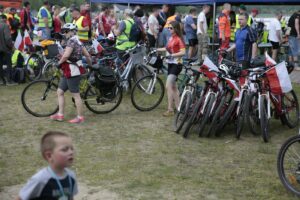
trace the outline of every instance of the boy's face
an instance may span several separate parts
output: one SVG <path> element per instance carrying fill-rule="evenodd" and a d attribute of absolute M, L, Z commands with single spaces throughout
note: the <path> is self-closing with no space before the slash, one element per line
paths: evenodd
<path fill-rule="evenodd" d="M 59 168 L 63 168 L 71 166 L 73 162 L 74 158 L 74 151 L 71 138 L 69 137 L 55 137 L 54 140 L 55 144 L 56 144 L 52 152 L 50 153 L 48 161 L 50 163 L 55 167 Z"/>

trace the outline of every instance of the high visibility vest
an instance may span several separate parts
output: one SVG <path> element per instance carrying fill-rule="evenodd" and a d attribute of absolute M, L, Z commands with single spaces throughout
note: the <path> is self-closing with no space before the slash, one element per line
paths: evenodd
<path fill-rule="evenodd" d="M 207 33 L 210 38 L 214 37 L 213 36 L 213 25 L 214 27 L 213 19 L 210 19 L 209 28 L 208 26 Z"/>
<path fill-rule="evenodd" d="M 77 34 L 78 36 L 80 41 L 84 42 L 88 41 L 89 37 L 88 36 L 88 31 L 83 30 L 82 22 L 84 18 L 84 16 L 79 17 L 77 20 L 73 20 L 73 23 L 76 24 L 78 29 Z"/>
<path fill-rule="evenodd" d="M 18 59 L 18 57 L 21 52 L 20 51 L 16 49 L 13 54 L 11 59 L 12 65 L 12 67 L 16 67 Z"/>
<path fill-rule="evenodd" d="M 125 30 L 120 34 L 122 35 L 117 36 L 116 45 L 116 49 L 121 50 L 125 50 L 130 48 L 136 45 L 136 42 L 129 41 L 129 37 L 132 25 L 133 23 L 134 25 L 134 20 L 132 19 L 128 19 L 130 20 L 124 20 L 126 26 Z"/>
<path fill-rule="evenodd" d="M 18 20 L 20 23 L 21 21 L 20 20 L 20 16 L 19 18 L 18 14 L 14 14 L 14 18 Z"/>
<path fill-rule="evenodd" d="M 173 16 L 168 17 L 165 25 L 164 28 L 167 28 L 171 26 L 170 24 L 172 21 L 176 21 L 176 19 L 177 15 L 173 15 Z"/>
<path fill-rule="evenodd" d="M 43 7 L 42 6 L 39 10 L 37 17 L 38 17 L 38 27 L 43 28 L 47 27 L 46 26 L 46 25 L 42 17 L 41 12 L 42 9 L 45 9 L 47 13 L 48 17 L 48 27 L 51 28 L 52 28 L 52 19 L 51 14 L 48 10 L 47 8 Z"/>

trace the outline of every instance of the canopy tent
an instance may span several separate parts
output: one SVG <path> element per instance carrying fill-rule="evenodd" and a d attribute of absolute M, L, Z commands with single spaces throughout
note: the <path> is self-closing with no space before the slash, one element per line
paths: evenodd
<path fill-rule="evenodd" d="M 91 3 L 102 3 L 131 4 L 165 4 L 184 5 L 197 5 L 204 4 L 223 3 L 283 3 L 283 1 L 281 0 L 90 0 Z M 285 0 L 284 3 L 300 3 L 300 0 Z"/>

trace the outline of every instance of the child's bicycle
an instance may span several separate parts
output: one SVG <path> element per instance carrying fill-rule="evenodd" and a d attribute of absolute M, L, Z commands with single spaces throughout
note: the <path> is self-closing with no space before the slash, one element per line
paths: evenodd
<path fill-rule="evenodd" d="M 117 78 L 113 75 L 111 80 L 108 81 L 109 88 L 104 85 L 105 81 L 105 75 L 101 75 L 102 69 L 100 69 L 100 65 L 94 65 L 87 68 L 87 73 L 83 75 L 81 80 L 80 87 L 80 94 L 83 101 L 89 110 L 97 114 L 103 114 L 108 113 L 114 110 L 118 107 L 122 100 L 122 88 L 118 82 Z M 46 117 L 58 112 L 57 93 L 58 83 L 61 76 L 61 71 L 57 67 L 52 76 L 49 80 L 40 80 L 34 81 L 25 87 L 22 93 L 21 97 L 21 101 L 23 106 L 26 111 L 34 116 L 39 117 Z"/>
<path fill-rule="evenodd" d="M 285 188 L 296 195 L 300 197 L 300 136 L 299 134 L 297 135 L 292 137 L 285 141 L 285 142 L 282 146 L 278 154 L 277 161 L 277 169 L 279 177 L 281 181 Z"/>

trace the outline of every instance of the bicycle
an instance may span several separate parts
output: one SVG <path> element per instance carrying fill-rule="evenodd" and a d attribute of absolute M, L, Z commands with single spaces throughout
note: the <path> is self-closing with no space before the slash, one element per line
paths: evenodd
<path fill-rule="evenodd" d="M 300 148 L 300 136 L 298 133 L 298 135 L 291 137 L 284 142 L 279 151 L 277 158 L 277 171 L 281 182 L 287 190 L 300 197 L 300 154 L 299 156 Z"/>
<path fill-rule="evenodd" d="M 100 88 L 96 81 L 100 77 L 101 65 L 94 65 L 87 68 L 87 74 L 82 75 L 82 79 L 80 83 L 80 94 L 83 101 L 88 109 L 93 112 L 97 114 L 103 114 L 111 112 L 117 108 L 120 104 L 122 100 L 122 88 L 118 82 L 117 78 L 114 75 L 115 85 L 111 88 L 109 93 Z M 21 97 L 21 101 L 23 106 L 26 111 L 34 116 L 39 117 L 46 117 L 52 115 L 58 111 L 57 98 L 56 92 L 58 87 L 58 83 L 61 76 L 60 70 L 57 67 L 52 76 L 49 80 L 40 80 L 34 81 L 25 87 L 22 93 Z"/>

